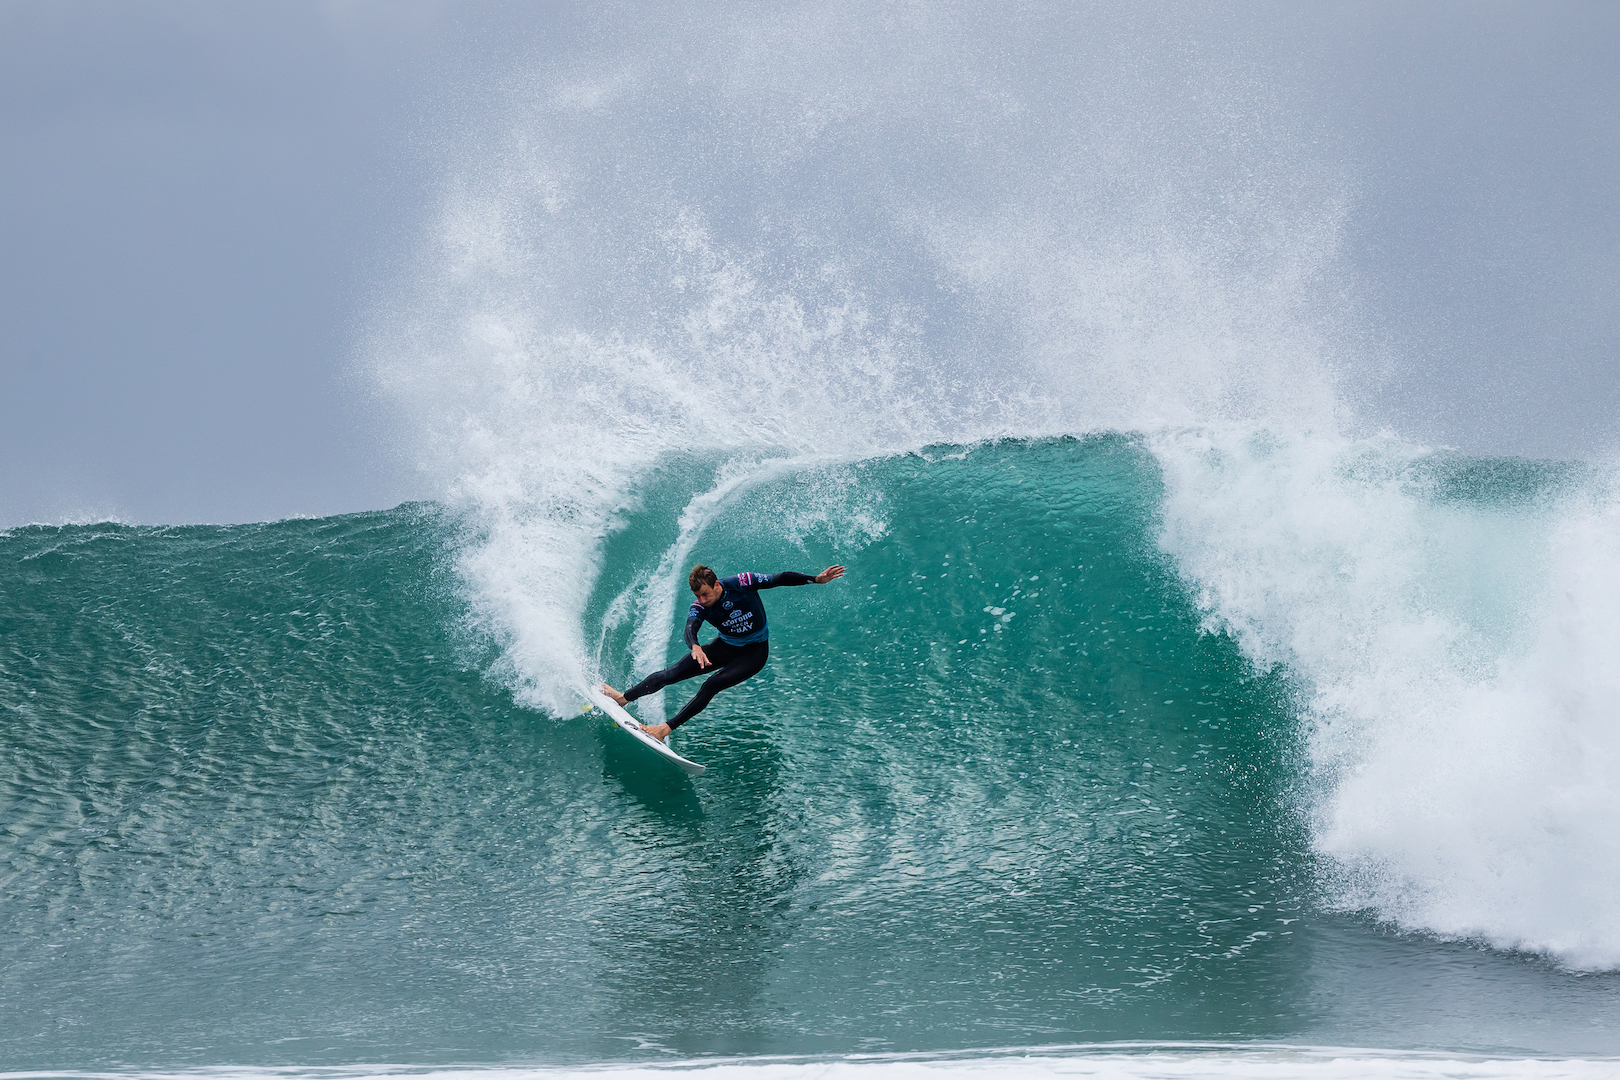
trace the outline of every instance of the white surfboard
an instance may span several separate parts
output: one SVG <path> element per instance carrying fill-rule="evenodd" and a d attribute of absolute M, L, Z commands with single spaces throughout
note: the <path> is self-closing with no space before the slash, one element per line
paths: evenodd
<path fill-rule="evenodd" d="M 583 693 L 590 703 L 600 709 L 619 727 L 652 751 L 692 776 L 701 776 L 706 770 L 705 766 L 688 760 L 672 750 L 669 746 L 645 733 L 637 722 L 620 706 L 597 690 L 590 690 Z"/>

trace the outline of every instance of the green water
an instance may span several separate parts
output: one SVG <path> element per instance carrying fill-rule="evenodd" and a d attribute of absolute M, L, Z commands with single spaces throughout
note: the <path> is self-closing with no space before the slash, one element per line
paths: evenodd
<path fill-rule="evenodd" d="M 456 511 L 425 505 L 323 520 L 226 527 L 33 526 L 0 534 L 0 823 L 0 1058 L 7 1067 L 616 1061 L 684 1054 L 791 1054 L 1044 1045 L 1124 1039 L 1270 1039 L 1366 1045 L 1615 1052 L 1620 983 L 1612 974 L 1576 976 L 1536 957 L 1394 931 L 1363 914 L 1325 911 L 1311 847 L 1296 680 L 1285 667 L 1259 673 L 1226 636 L 1199 632 L 1200 614 L 1157 542 L 1162 479 L 1152 457 L 1130 438 L 954 448 L 769 479 L 729 498 L 698 540 L 700 558 L 725 572 L 850 566 L 842 582 L 769 593 L 771 664 L 679 732 L 677 747 L 710 770 L 696 781 L 663 767 L 592 715 L 554 716 L 518 705 L 493 640 L 469 628 L 456 559 L 470 528 Z M 601 573 L 580 619 L 609 679 L 632 679 L 634 617 L 609 618 L 613 599 L 656 567 L 696 486 L 677 470 L 652 479 L 601 549 Z M 840 512 L 817 519 L 805 493 L 835 491 Z"/>

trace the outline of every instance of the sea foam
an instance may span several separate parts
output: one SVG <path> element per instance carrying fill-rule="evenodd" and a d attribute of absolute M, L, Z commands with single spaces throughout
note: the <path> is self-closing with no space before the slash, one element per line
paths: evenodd
<path fill-rule="evenodd" d="M 108 1080 L 112 1075 L 124 1080 L 390 1080 L 407 1077 L 417 1080 L 660 1080 L 673 1075 L 715 1080 L 1005 1080 L 1013 1077 L 1088 1080 L 1183 1080 L 1234 1077 L 1256 1080 L 1575 1080 L 1613 1076 L 1617 1059 L 1495 1058 L 1481 1056 L 1278 1045 L 1237 1046 L 1137 1044 L 1094 1048 L 1048 1048 L 941 1056 L 875 1054 L 828 1058 L 700 1058 L 648 1064 L 569 1067 L 414 1068 L 382 1066 L 341 1066 L 317 1069 L 213 1068 L 181 1071 L 0 1073 L 0 1080 Z"/>
<path fill-rule="evenodd" d="M 1162 434 L 1151 439 L 1166 474 L 1163 545 L 1196 593 L 1209 630 L 1231 634 L 1262 668 L 1283 664 L 1295 678 L 1307 731 L 1309 812 L 1316 851 L 1327 857 L 1327 895 L 1333 905 L 1370 911 L 1405 928 L 1550 954 L 1571 967 L 1593 969 L 1620 966 L 1620 830 L 1620 790 L 1608 782 L 1620 753 L 1620 682 L 1614 657 L 1620 645 L 1620 519 L 1594 474 L 1491 486 L 1465 499 L 1445 480 L 1448 455 L 1395 441 L 1206 430 Z"/>

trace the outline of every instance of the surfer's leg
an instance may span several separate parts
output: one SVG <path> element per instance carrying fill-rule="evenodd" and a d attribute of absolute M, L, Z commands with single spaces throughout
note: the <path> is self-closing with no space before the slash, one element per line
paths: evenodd
<path fill-rule="evenodd" d="M 704 647 L 705 653 L 711 660 L 711 666 L 703 669 L 689 653 L 674 665 L 654 673 L 624 693 L 624 704 L 655 692 L 670 684 L 688 679 L 704 673 L 715 673 L 722 671 L 740 649 L 717 639 Z"/>
<path fill-rule="evenodd" d="M 758 673 L 764 666 L 768 657 L 768 641 L 736 648 L 735 654 L 703 683 L 692 699 L 668 723 L 672 730 L 703 710 L 719 691 L 738 684 Z"/>
<path fill-rule="evenodd" d="M 698 662 L 689 655 L 675 664 L 654 673 L 624 692 L 624 704 L 655 692 L 672 683 L 691 678 L 701 673 Z"/>

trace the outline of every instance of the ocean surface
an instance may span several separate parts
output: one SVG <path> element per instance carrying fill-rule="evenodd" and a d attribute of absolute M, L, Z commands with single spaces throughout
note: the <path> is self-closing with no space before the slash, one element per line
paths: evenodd
<path fill-rule="evenodd" d="M 1620 1054 L 1620 522 L 1611 474 L 1595 466 L 1472 457 L 1390 441 L 1165 425 L 1135 432 L 1001 440 L 841 458 L 662 455 L 597 504 L 494 514 L 467 500 L 320 519 L 231 526 L 31 525 L 0 534 L 0 1069 L 167 1074 L 232 1066 L 269 1076 L 717 1066 L 744 1075 L 1602 1075 Z M 701 560 L 725 573 L 849 566 L 838 583 L 770 591 L 771 663 L 673 736 L 680 752 L 710 767 L 698 780 L 661 765 L 580 705 L 578 689 L 598 676 L 621 686 L 677 657 L 686 567 Z M 643 719 L 673 712 L 695 683 L 637 703 Z"/>

